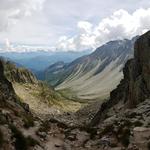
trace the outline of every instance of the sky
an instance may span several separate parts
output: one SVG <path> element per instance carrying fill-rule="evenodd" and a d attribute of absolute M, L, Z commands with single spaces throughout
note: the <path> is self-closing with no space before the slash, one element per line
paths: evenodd
<path fill-rule="evenodd" d="M 101 0 L 0 0 L 0 43 L 6 45 L 0 49 L 0 50 L 11 51 L 35 51 L 43 49 L 50 51 L 81 51 L 89 49 L 94 49 L 99 46 L 111 40 L 114 40 L 134 37 L 134 36 L 142 34 L 150 29 L 150 0 L 111 0 L 107 1 Z"/>

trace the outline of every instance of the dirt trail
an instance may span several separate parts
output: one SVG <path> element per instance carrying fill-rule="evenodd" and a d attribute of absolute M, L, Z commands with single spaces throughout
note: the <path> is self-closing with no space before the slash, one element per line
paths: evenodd
<path fill-rule="evenodd" d="M 45 150 L 63 150 L 64 144 L 64 143 L 63 139 L 61 139 L 58 137 L 52 137 L 52 136 L 48 138 L 48 141 L 45 145 Z"/>

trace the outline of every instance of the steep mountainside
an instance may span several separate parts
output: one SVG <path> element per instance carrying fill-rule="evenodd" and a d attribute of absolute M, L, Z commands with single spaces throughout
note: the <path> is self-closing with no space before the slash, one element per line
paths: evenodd
<path fill-rule="evenodd" d="M 135 117 L 137 113 L 141 113 L 143 110 L 145 113 L 149 112 L 149 108 L 150 90 L 150 32 L 147 32 L 147 33 L 143 35 L 139 38 L 138 39 L 135 44 L 134 59 L 130 59 L 126 64 L 123 70 L 124 76 L 120 83 L 115 90 L 112 91 L 110 95 L 110 99 L 102 104 L 100 109 L 99 111 L 94 118 L 91 124 L 93 125 L 98 123 L 101 119 L 101 122 L 105 117 L 110 115 L 110 116 L 114 115 L 117 111 L 123 113 L 124 110 L 128 108 L 136 108 L 135 111 L 136 109 Z M 145 116 L 149 117 L 149 114 L 145 114 Z"/>
<path fill-rule="evenodd" d="M 32 140 L 32 138 L 26 137 L 23 136 L 23 134 L 20 129 L 32 126 L 34 124 L 33 121 L 34 119 L 31 113 L 27 104 L 21 102 L 17 95 L 15 93 L 12 84 L 5 78 L 4 73 L 3 63 L 0 60 L 0 149 L 3 150 L 15 150 L 13 149 L 19 150 L 19 148 L 22 149 L 27 150 L 33 144 L 29 143 L 27 145 L 27 141 Z"/>
<path fill-rule="evenodd" d="M 57 62 L 50 66 L 44 71 L 40 72 L 39 73 L 38 75 L 36 74 L 37 75 L 39 79 L 44 80 L 46 80 L 50 85 L 54 86 L 58 83 L 56 82 L 59 82 L 60 77 L 63 75 L 64 69 L 67 64 L 67 63 L 62 62 L 64 61 L 61 61 Z"/>
<path fill-rule="evenodd" d="M 63 65 L 63 63 L 62 62 L 60 70 L 56 69 L 57 70 L 53 69 L 55 65 L 50 66 L 46 71 L 47 72 L 46 76 L 46 80 L 56 86 L 57 91 L 58 90 L 71 90 L 76 93 L 77 93 L 77 97 L 81 98 L 82 99 L 93 99 L 100 98 L 102 99 L 108 97 L 111 90 L 113 90 L 122 78 L 122 69 L 126 61 L 133 56 L 133 46 L 135 41 L 137 37 L 136 37 L 131 40 L 126 40 L 128 39 L 123 40 L 111 41 L 100 47 L 95 50 L 92 54 L 88 55 L 82 57 L 77 59 L 71 63 L 67 65 Z M 52 81 L 54 75 L 55 77 L 55 85 L 53 80 Z M 47 73 L 49 72 L 50 69 L 52 73 Z M 57 69 L 57 64 L 56 67 Z"/>
<path fill-rule="evenodd" d="M 99 137 L 101 142 L 105 140 L 107 143 L 107 149 L 113 149 L 113 147 L 120 149 L 124 148 L 128 150 L 150 150 L 150 136 L 149 138 L 150 132 L 150 94 L 150 31 L 143 35 L 135 42 L 134 59 L 130 59 L 125 65 L 124 70 L 123 68 L 124 77 L 119 84 L 116 89 L 112 91 L 110 95 L 110 99 L 102 104 L 99 110 L 89 125 L 92 127 L 96 125 L 97 132 L 95 136 L 95 140 L 99 141 Z M 102 147 L 103 144 L 98 148 Z M 96 147 L 96 141 L 95 144 Z"/>
<path fill-rule="evenodd" d="M 78 103 L 73 102 L 65 98 L 51 87 L 42 82 L 38 81 L 37 79 L 32 72 L 27 69 L 20 67 L 16 67 L 16 65 L 11 62 L 4 59 L 1 59 L 3 63 L 4 67 L 4 71 L 5 75 L 10 82 L 12 82 L 12 84 L 16 93 L 21 99 L 21 100 L 29 105 L 31 109 L 34 112 L 38 114 L 56 114 L 63 113 L 63 111 L 75 111 L 79 109 L 81 105 Z"/>
<path fill-rule="evenodd" d="M 146 99 L 150 99 L 150 32 L 147 32 L 147 33 L 143 35 L 135 42 L 134 53 L 134 59 L 132 59 L 128 60 L 123 69 L 124 77 L 120 82 L 120 83 L 115 90 L 113 90 L 110 94 L 110 100 L 103 103 L 98 115 L 100 118 L 101 112 L 102 111 L 109 111 L 107 110 L 113 107 L 115 107 L 116 109 L 120 108 L 121 109 L 130 108 L 134 108 L 140 103 L 146 100 Z"/>
<path fill-rule="evenodd" d="M 25 83 L 37 84 L 38 82 L 38 81 L 31 71 L 29 71 L 29 70 L 22 67 L 16 67 L 16 66 L 13 62 L 5 60 L 6 59 L 1 59 L 3 60 L 3 64 L 5 68 L 4 72 L 5 72 L 6 77 L 12 82 Z"/>

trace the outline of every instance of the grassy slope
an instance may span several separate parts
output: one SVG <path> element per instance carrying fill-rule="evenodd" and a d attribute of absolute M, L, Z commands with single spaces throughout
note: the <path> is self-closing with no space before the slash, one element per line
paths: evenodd
<path fill-rule="evenodd" d="M 36 113 L 45 114 L 57 114 L 68 111 L 71 112 L 78 111 L 76 110 L 80 109 L 81 105 L 79 102 L 76 102 L 69 100 L 57 92 L 52 88 L 48 86 L 44 83 L 37 80 L 35 76 L 28 70 L 24 68 L 20 68 L 16 67 L 16 65 L 11 62 L 5 61 L 6 60 L 3 61 L 5 68 L 5 74 L 7 78 L 10 82 L 12 82 L 14 89 L 16 93 L 20 98 L 24 102 L 28 104 L 29 104 L 30 108 Z"/>
<path fill-rule="evenodd" d="M 17 83 L 13 83 L 13 86 L 17 95 L 25 102 L 29 104 L 30 108 L 36 113 L 43 114 L 58 114 L 64 112 L 72 112 L 76 111 L 80 109 L 81 105 L 80 103 L 67 100 L 60 94 L 52 90 L 45 85 L 43 84 L 27 84 L 29 83 L 23 84 Z"/>

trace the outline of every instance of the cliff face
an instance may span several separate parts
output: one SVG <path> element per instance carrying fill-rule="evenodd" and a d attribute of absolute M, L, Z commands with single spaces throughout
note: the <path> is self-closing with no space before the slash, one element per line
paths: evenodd
<path fill-rule="evenodd" d="M 12 84 L 6 78 L 4 74 L 4 68 L 3 63 L 4 62 L 0 61 L 0 149 L 5 150 L 9 149 L 10 150 L 17 149 L 17 146 L 19 138 L 15 135 L 17 131 L 20 135 L 22 135 L 21 131 L 18 131 L 25 126 L 30 125 L 32 125 L 28 123 L 34 120 L 33 119 L 28 106 L 27 104 L 21 102 L 17 95 L 15 93 Z M 29 119 L 30 117 L 30 121 Z"/>
<path fill-rule="evenodd" d="M 0 61 L 0 110 L 4 108 L 5 109 L 11 109 L 11 111 L 15 111 L 14 110 L 17 112 L 26 113 L 28 112 L 30 115 L 29 106 L 25 103 L 21 102 L 19 98 L 16 94 L 11 82 L 7 80 L 7 79 L 4 74 L 4 68 L 3 63 L 4 62 Z"/>
<path fill-rule="evenodd" d="M 99 121 L 105 119 L 104 114 L 108 113 L 111 108 L 119 109 L 120 108 L 126 109 L 127 108 L 134 108 L 140 103 L 150 98 L 150 32 L 148 32 L 143 35 L 139 37 L 135 43 L 134 52 L 134 59 L 132 59 L 128 60 L 123 69 L 124 78 L 122 79 L 120 83 L 115 90 L 112 91 L 110 95 L 110 99 L 102 104 L 100 109 L 92 121 L 91 125 L 96 125 Z"/>
<path fill-rule="evenodd" d="M 137 98 L 138 101 L 136 102 L 138 103 L 146 99 L 146 98 L 150 98 L 150 32 L 147 33 L 139 38 L 136 43 L 135 46 L 135 70 L 137 75 L 135 79 L 135 80 L 138 84 L 138 78 L 140 81 L 138 86 L 139 90 L 139 99 L 138 96 L 138 91 L 134 94 L 134 98 L 135 102 Z"/>
<path fill-rule="evenodd" d="M 147 33 L 143 35 L 137 40 L 135 44 L 134 59 L 129 60 L 126 64 L 123 70 L 124 75 L 124 79 L 122 80 L 118 86 L 118 88 L 111 92 L 110 101 L 110 102 L 112 105 L 116 104 L 120 101 L 122 100 L 126 106 L 127 107 L 132 108 L 130 107 L 134 107 L 141 102 L 149 98 L 150 98 L 150 32 L 147 32 Z"/>
<path fill-rule="evenodd" d="M 17 101 L 15 93 L 11 83 L 5 78 L 4 73 L 4 69 L 2 61 L 0 61 L 0 95 L 1 103 L 0 104 L 3 104 L 3 101 L 5 104 L 6 100 L 12 99 L 10 100 L 14 101 Z"/>
<path fill-rule="evenodd" d="M 10 81 L 14 82 L 23 83 L 29 83 L 34 84 L 38 82 L 35 76 L 30 72 L 24 69 L 17 69 L 15 70 L 11 70 L 13 71 L 9 72 L 10 74 L 9 78 L 10 76 Z"/>
<path fill-rule="evenodd" d="M 100 137 L 108 137 L 107 139 L 110 143 L 115 140 L 117 141 L 116 147 L 120 147 L 118 143 L 120 143 L 128 150 L 138 149 L 145 150 L 149 150 L 150 120 L 150 112 L 149 114 L 150 106 L 150 31 L 139 37 L 135 43 L 134 50 L 134 58 L 128 61 L 127 62 L 123 70 L 124 77 L 119 84 L 116 89 L 112 91 L 110 95 L 110 99 L 102 104 L 99 110 L 92 120 L 90 124 L 91 127 L 95 126 L 98 128 Z"/>

